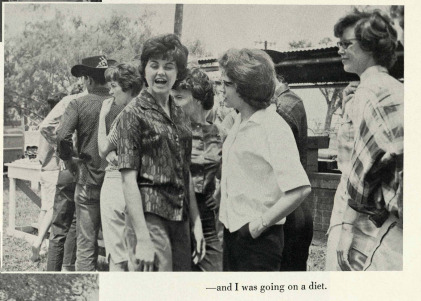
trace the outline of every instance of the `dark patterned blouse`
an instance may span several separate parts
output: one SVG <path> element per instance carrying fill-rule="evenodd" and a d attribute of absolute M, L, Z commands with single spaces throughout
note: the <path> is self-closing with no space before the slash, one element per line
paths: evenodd
<path fill-rule="evenodd" d="M 138 171 L 137 181 L 142 199 L 144 211 L 156 214 L 166 219 L 174 221 L 185 220 L 188 212 L 189 186 L 189 170 L 191 157 L 192 141 L 190 122 L 180 107 L 175 104 L 171 95 L 170 98 L 170 116 L 158 105 L 152 95 L 143 89 L 140 95 L 131 101 L 122 112 L 117 124 L 117 150 L 119 161 L 118 166 L 120 171 L 127 169 L 134 169 Z"/>

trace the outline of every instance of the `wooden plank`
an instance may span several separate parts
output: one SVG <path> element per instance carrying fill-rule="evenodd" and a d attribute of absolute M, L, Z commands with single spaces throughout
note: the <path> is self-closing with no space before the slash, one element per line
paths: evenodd
<path fill-rule="evenodd" d="M 16 184 L 21 190 L 23 192 L 39 207 L 41 207 L 41 198 L 29 187 L 22 181 L 20 180 L 16 180 Z"/>

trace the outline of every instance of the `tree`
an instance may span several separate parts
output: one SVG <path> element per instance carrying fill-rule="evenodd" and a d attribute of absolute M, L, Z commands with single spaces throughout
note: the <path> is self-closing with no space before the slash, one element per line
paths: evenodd
<path fill-rule="evenodd" d="M 150 22 L 153 14 L 147 10 L 139 11 L 139 17 L 131 19 L 115 12 L 111 17 L 101 19 L 95 22 L 86 22 L 62 8 L 54 10 L 56 16 L 49 20 L 32 18 L 37 21 L 27 22 L 23 31 L 18 35 L 5 39 L 4 72 L 4 90 L 5 120 L 14 122 L 16 112 L 38 123 L 44 118 L 48 111 L 47 99 L 59 92 L 68 92 L 73 84 L 77 84 L 77 79 L 70 74 L 70 70 L 73 65 L 80 63 L 82 58 L 99 54 L 103 54 L 120 62 L 131 61 L 135 56 L 140 54 L 143 43 L 152 35 Z M 47 9 L 48 6 L 32 5 L 26 8 L 36 12 Z"/>
<path fill-rule="evenodd" d="M 331 124 L 333 115 L 337 110 L 340 106 L 342 97 L 342 92 L 343 88 L 318 88 L 324 97 L 326 101 L 327 107 L 327 111 L 324 124 L 324 128 L 323 132 L 329 134 L 331 131 Z M 301 40 L 297 41 L 293 41 L 289 43 L 290 48 L 294 49 L 299 48 L 311 47 L 312 45 L 310 41 L 306 40 Z M 322 46 L 327 46 L 332 43 L 332 40 L 328 37 L 322 39 L 318 44 Z"/>

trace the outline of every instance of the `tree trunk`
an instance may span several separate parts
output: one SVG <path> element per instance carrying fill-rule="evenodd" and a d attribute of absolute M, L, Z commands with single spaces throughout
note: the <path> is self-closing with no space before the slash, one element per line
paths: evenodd
<path fill-rule="evenodd" d="M 181 39 L 182 32 L 183 14 L 183 4 L 176 4 L 175 16 L 174 25 L 174 34 L 175 34 Z"/>

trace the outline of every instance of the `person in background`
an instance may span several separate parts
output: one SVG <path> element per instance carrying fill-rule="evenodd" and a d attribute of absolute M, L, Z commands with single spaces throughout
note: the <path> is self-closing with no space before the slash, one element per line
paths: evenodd
<path fill-rule="evenodd" d="M 128 271 L 128 254 L 125 243 L 124 237 L 125 233 L 126 209 L 120 173 L 117 168 L 118 162 L 118 158 L 116 152 L 116 125 L 118 121 L 118 115 L 113 122 L 110 128 L 107 128 L 106 118 L 113 106 L 118 106 L 120 111 L 135 97 L 138 95 L 142 87 L 142 82 L 139 74 L 135 66 L 125 63 L 108 68 L 105 72 L 105 79 L 109 86 L 111 98 L 104 101 L 100 112 L 98 135 L 98 147 L 100 158 L 108 160 L 108 165 L 106 169 L 100 197 L 101 203 L 101 219 L 105 248 L 110 271 Z"/>
<path fill-rule="evenodd" d="M 354 93 L 352 108 L 354 113 L 350 115 L 355 131 L 354 145 L 351 153 L 350 170 L 347 176 L 346 193 L 347 205 L 343 216 L 340 239 L 337 248 L 338 265 L 343 270 L 402 270 L 403 199 L 402 195 L 403 177 L 403 84 L 389 75 L 388 70 L 396 61 L 397 34 L 388 17 L 379 11 L 363 12 L 356 10 L 337 21 L 334 28 L 335 36 L 339 38 L 339 52 L 346 72 L 355 73 L 360 77 L 360 82 Z"/>
<path fill-rule="evenodd" d="M 192 68 L 186 78 L 177 85 L 172 94 L 176 104 L 182 107 L 191 122 L 193 139 L 192 144 L 192 153 L 190 170 L 204 234 L 206 245 L 206 254 L 202 261 L 192 266 L 193 271 L 222 271 L 222 243 L 218 237 L 217 228 L 217 223 L 219 208 L 219 199 L 215 199 L 216 185 L 216 175 L 220 167 L 221 161 L 223 140 L 226 135 L 224 130 L 219 126 L 213 123 L 213 118 L 208 114 L 214 104 L 214 98 L 213 85 L 206 74 L 198 68 Z"/>
<path fill-rule="evenodd" d="M 103 101 L 109 97 L 109 91 L 105 82 L 104 72 L 108 67 L 108 62 L 105 56 L 95 56 L 82 59 L 82 64 L 73 66 L 71 70 L 72 75 L 76 77 L 83 77 L 88 94 L 70 102 L 65 111 L 57 131 L 57 149 L 60 157 L 64 162 L 66 167 L 76 178 L 75 202 L 76 208 L 77 248 L 76 271 L 95 271 L 97 265 L 98 249 L 98 233 L 100 226 L 100 192 L 105 173 L 106 161 L 99 156 L 98 147 L 98 130 L 99 116 Z M 73 149 L 72 134 L 77 130 L 77 152 L 78 158 L 73 158 Z M 114 119 L 118 112 L 113 110 L 108 116 L 110 120 Z"/>
<path fill-rule="evenodd" d="M 42 135 L 40 135 L 39 148 L 37 156 L 41 165 L 41 210 L 38 219 L 38 235 L 31 246 L 32 252 L 31 261 L 35 262 L 40 260 L 40 250 L 43 242 L 52 222 L 54 199 L 56 191 L 56 186 L 59 174 L 59 159 L 56 154 L 54 146 L 50 144 Z M 64 93 L 57 93 L 54 97 L 47 100 L 51 111 L 54 107 L 66 94 Z"/>
<path fill-rule="evenodd" d="M 281 256 L 283 249 L 283 226 L 286 216 L 295 210 L 311 191 L 309 180 L 300 162 L 297 147 L 291 130 L 283 118 L 277 114 L 275 106 L 270 104 L 275 91 L 275 69 L 271 58 L 263 51 L 255 49 L 230 49 L 223 54 L 219 61 L 222 72 L 221 80 L 223 85 L 226 105 L 240 111 L 235 117 L 235 122 L 224 143 L 221 186 L 221 197 L 220 220 L 224 225 L 223 258 L 223 271 L 279 271 L 281 267 Z"/>
<path fill-rule="evenodd" d="M 174 33 L 151 38 L 144 43 L 141 56 L 140 72 L 146 86 L 136 98 L 128 104 L 121 114 L 117 127 L 117 143 L 118 167 L 122 176 L 123 190 L 126 203 L 128 218 L 127 228 L 133 231 L 134 235 L 125 235 L 129 252 L 129 266 L 138 271 L 191 271 L 192 249 L 194 260 L 201 261 L 205 253 L 205 245 L 200 218 L 190 174 L 190 167 L 192 140 L 190 122 L 180 107 L 176 105 L 170 92 L 177 81 L 181 81 L 187 76 L 187 64 L 188 50 Z M 190 242 L 190 234 L 193 239 L 193 248 Z"/>
<path fill-rule="evenodd" d="M 291 213 L 287 217 L 283 227 L 284 233 L 284 247 L 282 257 L 281 271 L 306 271 L 310 245 L 313 237 L 313 216 L 309 204 L 304 201 Z M 290 90 L 289 86 L 284 80 L 282 76 L 277 75 L 275 79 L 276 84 L 275 93 L 272 101 L 276 106 L 276 111 L 287 123 L 291 129 L 298 149 L 301 164 L 306 171 L 307 167 L 307 117 L 303 102 L 299 96 Z"/>
<path fill-rule="evenodd" d="M 48 255 L 47 260 L 47 271 L 75 271 L 74 265 L 76 258 L 76 229 L 75 225 L 76 221 L 74 214 L 74 181 L 73 177 L 68 170 L 64 169 L 64 163 L 55 154 L 58 161 L 58 167 L 59 171 L 54 199 L 52 220 L 50 229 Z M 72 89 L 71 94 L 62 98 L 60 102 L 56 104 L 40 125 L 39 129 L 42 137 L 56 150 L 56 132 L 65 109 L 71 100 L 83 96 L 87 92 L 78 93 L 74 94 Z"/>

